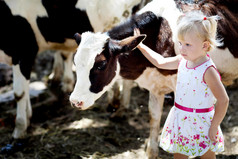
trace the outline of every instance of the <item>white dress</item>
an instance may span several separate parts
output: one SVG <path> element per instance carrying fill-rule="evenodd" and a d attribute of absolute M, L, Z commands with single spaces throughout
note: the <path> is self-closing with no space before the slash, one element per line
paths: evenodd
<path fill-rule="evenodd" d="M 213 142 L 208 138 L 208 133 L 214 113 L 214 110 L 205 113 L 201 113 L 191 112 L 185 111 L 173 106 L 170 111 L 166 120 L 161 136 L 160 142 L 160 146 L 166 151 L 172 153 L 178 153 L 183 154 L 189 156 L 201 156 L 205 153 L 210 149 L 215 152 L 220 152 L 224 150 L 224 140 L 222 132 L 220 126 L 216 137 L 218 142 Z M 187 60 L 182 59 L 179 65 L 178 71 L 177 84 L 176 89 L 175 102 L 182 106 L 189 108 L 201 109 L 206 108 L 210 108 L 215 104 L 216 100 L 211 91 L 203 80 L 205 71 L 210 67 L 215 67 L 214 62 L 210 59 L 195 68 L 187 68 Z"/>

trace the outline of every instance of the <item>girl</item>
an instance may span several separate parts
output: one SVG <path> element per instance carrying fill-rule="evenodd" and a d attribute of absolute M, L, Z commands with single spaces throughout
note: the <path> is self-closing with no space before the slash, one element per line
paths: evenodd
<path fill-rule="evenodd" d="M 202 159 L 215 159 L 215 152 L 220 152 L 224 150 L 224 141 L 222 132 L 219 126 L 223 119 L 226 113 L 229 101 L 229 99 L 225 89 L 221 81 L 220 76 L 212 60 L 207 53 L 209 51 L 220 44 L 220 42 L 216 40 L 217 21 L 217 16 L 205 17 L 201 11 L 192 11 L 180 17 L 179 17 L 177 25 L 177 35 L 179 46 L 180 55 L 173 57 L 165 58 L 160 55 L 141 43 L 137 47 L 149 61 L 159 68 L 166 69 L 178 69 L 177 81 L 175 98 L 175 102 L 168 115 L 161 135 L 160 146 L 166 151 L 174 154 L 175 159 L 186 159 L 190 156 L 201 156 Z M 135 29 L 134 34 L 136 35 L 140 34 L 138 29 Z M 214 110 L 214 105 L 216 102 L 216 107 Z"/>

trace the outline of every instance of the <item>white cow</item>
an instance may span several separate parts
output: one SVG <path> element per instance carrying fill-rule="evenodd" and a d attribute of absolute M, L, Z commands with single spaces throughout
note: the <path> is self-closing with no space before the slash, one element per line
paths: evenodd
<path fill-rule="evenodd" d="M 15 98 L 17 102 L 17 108 L 16 125 L 13 134 L 14 139 L 23 137 L 30 122 L 29 120 L 32 115 L 32 110 L 29 95 L 29 85 L 30 73 L 37 53 L 47 50 L 57 50 L 61 55 L 56 53 L 57 58 L 54 66 L 58 66 L 57 62 L 62 58 L 61 54 L 64 58 L 64 70 L 62 75 L 61 70 L 57 72 L 57 67 L 55 67 L 55 79 L 62 79 L 64 83 L 62 89 L 66 92 L 72 91 L 75 82 L 72 70 L 72 58 L 77 46 L 77 45 L 73 39 L 74 34 L 77 32 L 81 33 L 85 31 L 103 31 L 105 30 L 131 15 L 133 7 L 139 4 L 141 0 L 122 0 L 118 1 L 110 0 L 105 1 L 103 0 L 94 1 L 82 0 L 28 0 L 2 0 L 0 3 L 0 19 L 1 23 L 0 28 L 0 61 L 4 61 L 8 63 L 12 63 L 13 69 L 13 86 Z"/>

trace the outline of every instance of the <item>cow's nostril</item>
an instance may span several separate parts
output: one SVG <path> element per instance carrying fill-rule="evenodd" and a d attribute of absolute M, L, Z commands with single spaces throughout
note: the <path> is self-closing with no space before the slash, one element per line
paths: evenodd
<path fill-rule="evenodd" d="M 83 104 L 83 102 L 82 101 L 78 102 L 80 101 L 71 101 L 71 106 L 74 107 L 81 109 L 81 108 Z"/>
<path fill-rule="evenodd" d="M 83 104 L 82 100 L 81 102 L 77 102 L 76 106 L 77 108 L 81 108 L 81 107 Z"/>

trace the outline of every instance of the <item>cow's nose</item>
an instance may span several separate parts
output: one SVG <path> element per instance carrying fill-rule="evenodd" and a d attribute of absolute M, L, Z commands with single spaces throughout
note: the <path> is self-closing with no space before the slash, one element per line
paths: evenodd
<path fill-rule="evenodd" d="M 77 109 L 82 109 L 83 103 L 82 101 L 78 102 L 80 101 L 71 101 L 71 105 L 74 107 L 79 108 Z"/>

